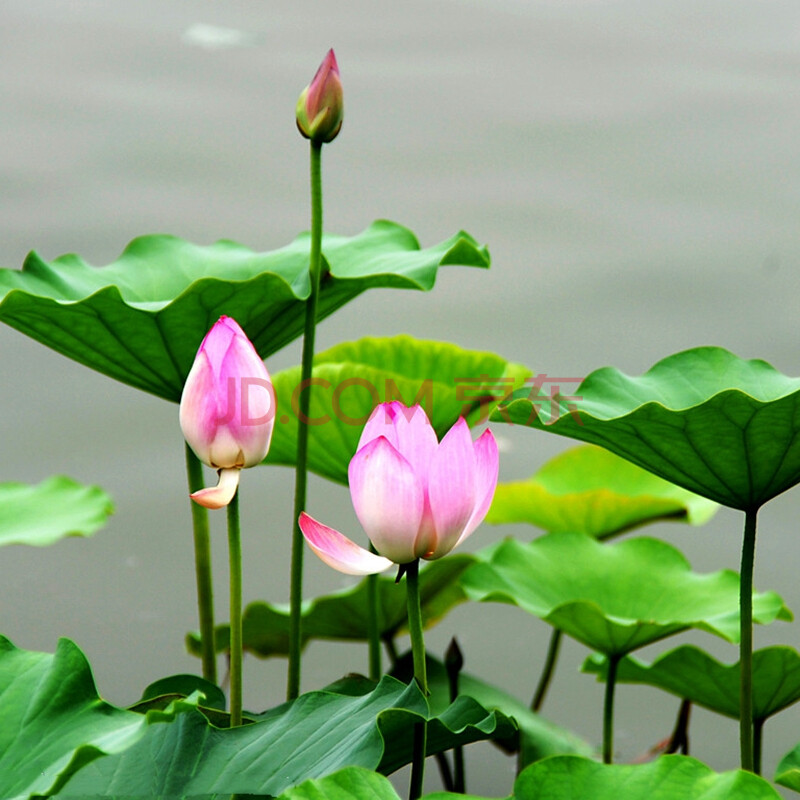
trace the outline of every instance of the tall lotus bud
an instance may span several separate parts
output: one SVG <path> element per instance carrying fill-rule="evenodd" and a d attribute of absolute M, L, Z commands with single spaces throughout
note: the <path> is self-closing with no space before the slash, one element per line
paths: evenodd
<path fill-rule="evenodd" d="M 302 135 L 313 143 L 319 145 L 332 141 L 338 134 L 342 126 L 343 114 L 343 91 L 334 51 L 330 49 L 309 86 L 304 89 L 299 98 L 296 109 L 297 126 Z"/>
<path fill-rule="evenodd" d="M 215 487 L 205 488 L 191 495 L 193 500 L 209 508 L 219 508 L 229 504 L 237 490 L 240 470 L 260 463 L 268 452 L 274 424 L 275 411 L 274 394 L 267 369 L 252 344 L 236 321 L 223 315 L 209 331 L 201 344 L 183 389 L 180 405 L 180 425 L 186 440 L 199 459 L 219 471 L 219 484 Z"/>

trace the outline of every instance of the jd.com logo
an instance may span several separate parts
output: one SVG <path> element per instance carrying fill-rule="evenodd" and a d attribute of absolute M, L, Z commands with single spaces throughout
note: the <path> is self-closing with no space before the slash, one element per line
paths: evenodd
<path fill-rule="evenodd" d="M 375 406 L 385 402 L 399 401 L 405 403 L 410 391 L 403 394 L 393 378 L 385 378 L 381 391 L 375 384 L 363 378 L 353 377 L 334 384 L 323 378 L 312 378 L 297 385 L 291 394 L 290 405 L 291 414 L 278 408 L 274 388 L 270 382 L 260 378 L 241 378 L 228 378 L 226 414 L 217 419 L 218 424 L 230 423 L 239 410 L 239 425 L 263 425 L 277 416 L 277 423 L 287 424 L 295 420 L 310 426 L 325 425 L 334 419 L 342 424 L 363 427 Z M 455 402 L 461 404 L 460 414 L 465 416 L 479 409 L 482 420 L 500 403 L 508 399 L 515 388 L 514 377 L 493 377 L 483 374 L 477 377 L 453 378 L 456 391 Z M 523 386 L 532 386 L 527 398 L 531 402 L 532 408 L 529 421 L 541 412 L 547 403 L 549 414 L 543 423 L 553 425 L 566 411 L 577 424 L 583 424 L 575 403 L 583 398 L 577 395 L 561 394 L 561 384 L 580 384 L 581 378 L 554 378 L 543 373 L 526 380 Z M 430 378 L 422 381 L 410 405 L 421 405 L 431 419 L 434 411 L 434 380 Z M 300 394 L 313 386 L 312 401 L 315 416 L 301 414 L 299 405 Z M 500 412 L 510 422 L 502 406 Z M 544 391 L 547 384 L 550 392 Z"/>

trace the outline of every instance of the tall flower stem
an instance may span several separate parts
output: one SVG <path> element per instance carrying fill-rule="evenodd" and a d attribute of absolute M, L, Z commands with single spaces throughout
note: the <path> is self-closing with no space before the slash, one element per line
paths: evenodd
<path fill-rule="evenodd" d="M 419 559 L 405 566 L 407 586 L 407 610 L 415 679 L 423 695 L 427 698 L 428 692 L 425 651 L 419 583 Z M 409 800 L 417 800 L 422 794 L 427 733 L 427 721 L 415 724 L 412 769 L 409 792 Z"/>
<path fill-rule="evenodd" d="M 542 705 L 553 676 L 558 657 L 561 642 L 563 634 L 559 629 L 554 628 L 551 633 L 548 649 L 544 666 L 533 698 L 530 706 L 532 711 L 538 712 Z"/>
<path fill-rule="evenodd" d="M 316 318 L 321 266 L 322 210 L 321 156 L 322 144 L 310 143 L 311 225 L 311 239 L 309 268 L 310 292 L 306 305 L 299 402 L 297 450 L 291 565 L 289 650 L 288 661 L 287 699 L 291 700 L 299 696 L 301 671 L 301 615 L 303 572 L 303 536 L 298 523 L 300 514 L 305 510 L 307 481 L 308 428 L 311 388 L 312 367 L 314 354 Z"/>
<path fill-rule="evenodd" d="M 602 749 L 603 763 L 610 764 L 613 762 L 613 728 L 614 706 L 614 697 L 618 664 L 621 657 L 619 654 L 608 655 L 608 669 L 605 689 L 603 723 L 603 744 Z"/>
<path fill-rule="evenodd" d="M 754 772 L 759 775 L 761 774 L 762 750 L 763 732 L 763 728 L 766 718 L 761 718 L 754 720 Z"/>
<path fill-rule="evenodd" d="M 740 575 L 740 746 L 741 768 L 753 772 L 755 767 L 753 729 L 752 672 L 753 636 L 752 607 L 754 560 L 755 556 L 757 509 L 748 509 L 745 513 L 745 520 Z"/>
<path fill-rule="evenodd" d="M 382 670 L 380 636 L 378 614 L 378 574 L 367 575 L 367 601 L 368 653 L 369 678 L 377 682 L 380 678 Z"/>
<path fill-rule="evenodd" d="M 214 684 L 217 680 L 217 668 L 215 646 L 212 570 L 208 515 L 207 509 L 194 502 L 191 502 L 198 609 L 201 644 L 202 673 L 204 678 Z M 202 465 L 190 446 L 185 444 L 185 455 L 187 475 L 190 494 L 202 489 L 204 485 Z"/>
<path fill-rule="evenodd" d="M 238 490 L 227 507 L 228 538 L 229 548 L 230 595 L 230 696 L 231 728 L 242 725 L 242 662 L 243 652 L 242 629 L 242 566 L 241 545 Z"/>

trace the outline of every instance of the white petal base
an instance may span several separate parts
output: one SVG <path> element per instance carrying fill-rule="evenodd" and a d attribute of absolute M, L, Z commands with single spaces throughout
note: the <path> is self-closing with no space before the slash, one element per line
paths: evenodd
<path fill-rule="evenodd" d="M 233 498 L 238 487 L 241 469 L 236 468 L 220 469 L 219 474 L 219 480 L 217 486 L 202 489 L 190 495 L 191 499 L 200 505 L 210 509 L 218 509 L 227 506 Z"/>

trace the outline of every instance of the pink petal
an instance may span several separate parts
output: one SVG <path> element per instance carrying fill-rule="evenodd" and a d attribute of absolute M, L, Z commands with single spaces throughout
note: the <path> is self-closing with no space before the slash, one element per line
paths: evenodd
<path fill-rule="evenodd" d="M 226 394 L 225 400 L 220 399 L 220 407 L 225 410 L 224 425 L 230 437 L 244 456 L 243 466 L 249 467 L 261 462 L 268 452 L 274 425 L 275 411 L 274 392 L 267 369 L 251 343 L 243 334 L 231 340 L 218 375 L 219 386 L 218 391 Z"/>
<path fill-rule="evenodd" d="M 440 444 L 430 465 L 428 492 L 437 540 L 423 557 L 438 558 L 449 552 L 459 540 L 476 504 L 476 460 L 473 444 L 467 424 L 462 417 L 448 432 Z"/>
<path fill-rule="evenodd" d="M 368 537 L 380 554 L 399 564 L 412 562 L 416 557 L 414 547 L 424 508 L 424 489 L 408 462 L 384 437 L 379 437 L 360 449 L 350 462 L 348 471 L 351 495 L 355 511 Z"/>
<path fill-rule="evenodd" d="M 397 440 L 396 448 L 409 463 L 424 487 L 428 487 L 428 473 L 431 461 L 439 445 L 435 432 L 423 408 L 418 405 L 408 408 L 396 402 L 397 410 L 394 422 Z"/>
<path fill-rule="evenodd" d="M 209 449 L 217 430 L 218 411 L 213 370 L 206 355 L 201 350 L 197 355 L 184 385 L 180 403 L 179 420 L 184 437 L 200 460 L 210 465 Z"/>
<path fill-rule="evenodd" d="M 476 463 L 476 504 L 472 514 L 457 544 L 459 544 L 471 534 L 483 520 L 487 513 L 491 504 L 497 484 L 499 467 L 499 453 L 496 441 L 491 431 L 487 429 L 474 444 L 474 448 Z"/>
<path fill-rule="evenodd" d="M 318 522 L 304 511 L 299 518 L 299 525 L 309 546 L 322 561 L 341 572 L 354 575 L 375 574 L 384 571 L 392 566 L 393 562 L 372 553 L 359 546 L 337 531 Z"/>
<path fill-rule="evenodd" d="M 227 506 L 233 498 L 238 488 L 240 473 L 240 468 L 222 469 L 219 473 L 219 480 L 217 486 L 202 489 L 190 495 L 191 499 L 200 505 L 210 509 L 218 509 Z"/>
<path fill-rule="evenodd" d="M 375 406 L 363 430 L 358 444 L 357 451 L 361 449 L 370 442 L 382 436 L 388 440 L 396 449 L 398 445 L 394 422 L 395 415 L 394 403 L 385 403 Z"/>

